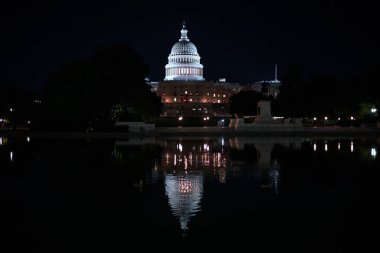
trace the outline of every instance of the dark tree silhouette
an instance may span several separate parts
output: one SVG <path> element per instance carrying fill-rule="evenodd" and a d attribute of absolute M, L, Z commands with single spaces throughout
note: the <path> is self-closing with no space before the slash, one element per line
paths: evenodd
<path fill-rule="evenodd" d="M 267 97 L 261 93 L 254 91 L 242 91 L 230 97 L 230 111 L 232 115 L 237 114 L 238 116 L 249 115 L 256 115 L 257 113 L 257 102 L 261 100 L 266 100 L 269 98 Z"/>
<path fill-rule="evenodd" d="M 0 117 L 2 120 L 1 125 L 4 125 L 5 120 L 11 128 L 15 129 L 17 125 L 21 127 L 30 127 L 31 123 L 33 123 L 36 117 L 36 114 L 39 108 L 40 103 L 35 103 L 35 101 L 38 97 L 35 93 L 21 87 L 14 83 L 8 83 L 4 84 L 0 84 Z"/>
<path fill-rule="evenodd" d="M 97 49 L 93 58 L 88 61 L 79 61 L 68 64 L 50 77 L 45 90 L 48 113 L 51 120 L 55 127 L 60 127 L 64 129 L 72 129 L 81 130 L 91 127 L 100 128 L 104 129 L 113 126 L 115 121 L 122 120 L 139 120 L 152 121 L 157 117 L 161 109 L 161 105 L 159 97 L 152 93 L 149 86 L 144 79 L 148 72 L 148 68 L 141 57 L 130 47 L 126 45 L 117 45 L 110 47 L 104 47 Z"/>

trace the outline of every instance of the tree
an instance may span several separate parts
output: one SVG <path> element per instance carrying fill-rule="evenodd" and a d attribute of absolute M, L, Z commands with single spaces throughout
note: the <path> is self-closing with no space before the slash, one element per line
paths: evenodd
<path fill-rule="evenodd" d="M 257 102 L 261 100 L 268 100 L 268 97 L 267 97 L 261 93 L 254 91 L 242 91 L 230 97 L 230 110 L 231 114 L 237 114 L 238 116 L 249 115 L 256 115 L 257 113 Z"/>
<path fill-rule="evenodd" d="M 21 87 L 14 83 L 7 83 L 3 84 L 0 84 L 0 116 L 1 122 L 8 122 L 11 128 L 16 128 L 17 125 L 21 125 L 24 127 L 30 127 L 30 123 L 35 121 L 34 120 L 37 112 L 39 108 L 39 104 L 35 103 L 37 95 L 30 91 L 26 89 Z"/>
<path fill-rule="evenodd" d="M 107 126 L 113 126 L 115 121 L 122 119 L 126 120 L 139 118 L 146 121 L 151 121 L 160 114 L 161 107 L 161 103 L 159 98 L 150 91 L 149 85 L 145 82 L 145 78 L 148 72 L 148 67 L 140 56 L 130 47 L 126 45 L 117 45 L 110 47 L 102 47 L 97 49 L 93 58 L 88 61 L 79 61 L 68 64 L 54 74 L 50 76 L 45 92 L 47 104 L 47 111 L 49 118 L 58 128 L 67 129 L 83 130 L 89 127 L 102 128 L 107 128 Z"/>
<path fill-rule="evenodd" d="M 301 105 L 302 94 L 304 81 L 302 79 L 302 71 L 296 65 L 292 65 L 284 75 L 282 78 L 282 83 L 279 89 L 279 94 L 277 98 L 272 105 L 273 111 L 272 109 L 274 115 L 280 115 L 286 117 L 300 117 L 303 113 L 303 108 Z"/>

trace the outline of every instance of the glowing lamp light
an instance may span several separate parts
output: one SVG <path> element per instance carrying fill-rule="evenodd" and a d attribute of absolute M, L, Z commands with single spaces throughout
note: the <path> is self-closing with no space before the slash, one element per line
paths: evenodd
<path fill-rule="evenodd" d="M 179 116 L 178 120 L 181 121 L 183 120 L 183 117 L 181 116 Z"/>
<path fill-rule="evenodd" d="M 328 117 L 325 116 L 324 119 L 327 120 L 328 120 Z"/>
<path fill-rule="evenodd" d="M 338 117 L 338 121 L 340 121 L 340 117 Z"/>
<path fill-rule="evenodd" d="M 377 152 L 376 148 L 372 147 L 374 148 L 371 148 L 371 154 L 372 158 L 376 158 L 377 154 Z"/>
<path fill-rule="evenodd" d="M 316 118 L 315 116 L 313 119 L 314 121 L 318 119 Z"/>
<path fill-rule="evenodd" d="M 354 120 L 354 117 L 352 116 L 349 118 L 352 120 Z"/>
<path fill-rule="evenodd" d="M 375 108 L 371 108 L 371 113 L 376 113 L 377 111 L 377 109 Z"/>

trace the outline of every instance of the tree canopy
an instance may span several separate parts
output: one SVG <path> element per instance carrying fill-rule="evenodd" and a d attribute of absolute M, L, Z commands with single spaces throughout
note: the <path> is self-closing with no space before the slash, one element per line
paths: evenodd
<path fill-rule="evenodd" d="M 257 102 L 261 100 L 266 100 L 269 98 L 267 97 L 261 93 L 254 91 L 242 91 L 236 94 L 235 94 L 230 97 L 230 111 L 232 115 L 236 114 L 240 117 L 246 115 L 256 115 L 257 113 Z"/>
<path fill-rule="evenodd" d="M 116 46 L 98 48 L 95 53 L 94 57 L 87 61 L 78 61 L 69 63 L 50 76 L 45 89 L 46 107 L 49 120 L 53 127 L 68 129 L 85 129 L 89 127 L 102 128 L 109 126 L 113 126 L 115 121 L 124 120 L 137 120 L 152 121 L 160 113 L 161 107 L 160 99 L 155 94 L 151 92 L 148 84 L 146 83 L 145 78 L 149 70 L 141 57 L 130 47 L 126 45 L 114 45 Z"/>

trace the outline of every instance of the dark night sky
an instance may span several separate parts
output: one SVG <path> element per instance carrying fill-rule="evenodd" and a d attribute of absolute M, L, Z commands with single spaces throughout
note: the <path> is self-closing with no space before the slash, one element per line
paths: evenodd
<path fill-rule="evenodd" d="M 220 77 L 226 77 L 227 81 L 245 83 L 256 80 L 273 79 L 274 64 L 278 63 L 280 75 L 293 63 L 298 64 L 307 76 L 331 74 L 341 78 L 349 78 L 374 67 L 378 56 L 377 47 L 377 8 L 364 2 L 349 3 L 342 1 L 241 1 L 154 1 L 139 0 L 134 3 L 123 1 L 14 1 L 0 6 L 0 82 L 11 81 L 36 90 L 40 89 L 45 81 L 48 73 L 71 60 L 88 58 L 97 46 L 119 43 L 127 43 L 133 46 L 151 67 L 150 80 L 162 80 L 164 76 L 164 67 L 173 44 L 179 39 L 182 20 L 186 19 L 190 40 L 197 46 L 205 72 L 206 79 L 215 80 Z"/>

